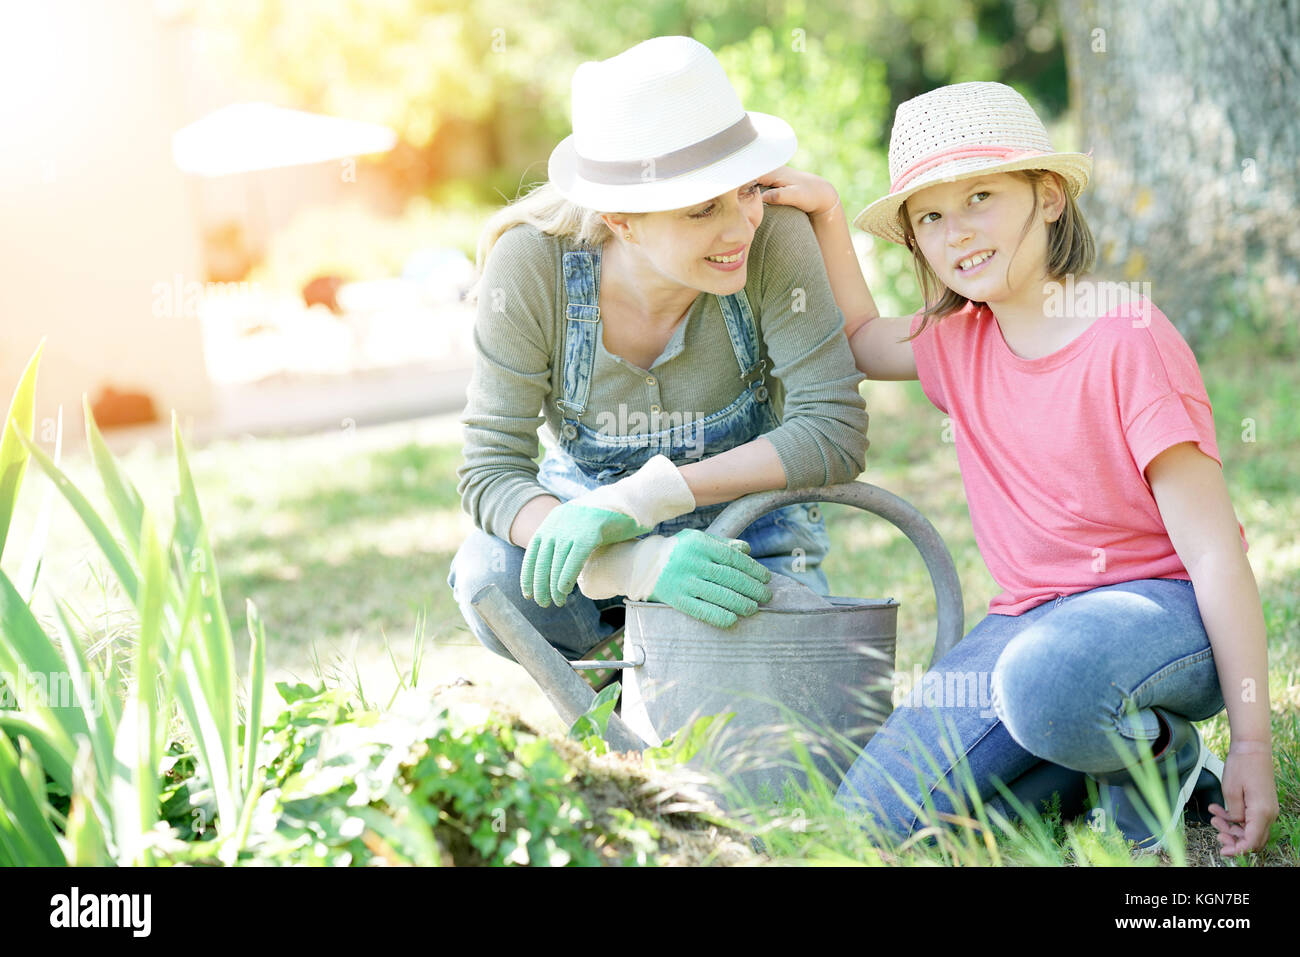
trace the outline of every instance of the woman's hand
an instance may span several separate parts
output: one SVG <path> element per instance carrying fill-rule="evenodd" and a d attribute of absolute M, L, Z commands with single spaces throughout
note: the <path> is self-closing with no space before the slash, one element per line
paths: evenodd
<path fill-rule="evenodd" d="M 521 593 L 543 607 L 563 605 L 565 598 L 573 588 L 585 563 L 596 548 L 629 540 L 648 532 L 657 524 L 693 511 L 697 507 L 694 495 L 675 465 L 665 455 L 656 455 L 633 475 L 583 494 L 553 509 L 537 529 L 528 543 L 521 570 Z"/>
<path fill-rule="evenodd" d="M 576 499 L 554 508 L 537 528 L 527 547 L 521 571 L 520 584 L 522 595 L 542 607 L 561 606 L 577 579 L 583 565 L 594 550 L 600 547 L 629 540 L 651 530 L 622 512 L 586 506 Z"/>
<path fill-rule="evenodd" d="M 762 197 L 765 203 L 792 206 L 802 210 L 811 217 L 822 216 L 834 210 L 839 203 L 838 193 L 828 181 L 814 174 L 794 169 L 788 166 L 783 166 L 758 178 L 759 185 L 774 187 L 763 192 Z"/>
<path fill-rule="evenodd" d="M 590 598 L 606 598 L 622 594 L 633 600 L 650 600 L 665 603 L 690 616 L 719 628 L 729 628 L 741 617 L 754 614 L 760 604 L 771 600 L 771 571 L 748 555 L 749 545 L 741 539 L 729 540 L 696 529 L 685 529 L 671 537 L 653 536 L 637 541 L 620 543 L 596 550 L 578 578 L 580 589 Z"/>
<path fill-rule="evenodd" d="M 1211 823 L 1219 833 L 1222 855 L 1227 856 L 1262 850 L 1267 842 L 1272 823 L 1277 819 L 1279 812 L 1271 749 L 1267 744 L 1251 742 L 1230 745 L 1225 761 L 1222 788 L 1228 807 L 1210 803 Z"/>

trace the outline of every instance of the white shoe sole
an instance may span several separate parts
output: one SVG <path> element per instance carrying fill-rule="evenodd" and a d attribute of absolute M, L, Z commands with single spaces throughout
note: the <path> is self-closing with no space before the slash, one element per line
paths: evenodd
<path fill-rule="evenodd" d="M 1199 748 L 1199 759 L 1195 767 L 1188 776 L 1177 798 L 1172 811 L 1172 820 L 1158 840 L 1148 845 L 1135 848 L 1142 853 L 1155 853 L 1164 849 L 1166 840 L 1174 829 L 1182 825 L 1184 811 L 1199 778 L 1202 769 L 1207 768 L 1222 782 L 1224 765 L 1222 760 L 1210 750 L 1204 741 L 1198 727 L 1191 725 L 1196 735 Z"/>

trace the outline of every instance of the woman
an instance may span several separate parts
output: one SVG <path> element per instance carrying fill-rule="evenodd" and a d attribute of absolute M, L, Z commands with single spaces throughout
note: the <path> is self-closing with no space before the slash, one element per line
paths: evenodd
<path fill-rule="evenodd" d="M 752 491 L 825 486 L 853 480 L 864 469 L 867 417 L 855 365 L 810 224 L 803 212 L 778 207 L 765 214 L 757 177 L 785 164 L 796 148 L 793 130 L 778 118 L 745 110 L 709 49 L 686 37 L 652 38 L 609 60 L 581 64 L 573 78 L 573 134 L 555 147 L 547 183 L 493 217 L 480 244 L 476 360 L 465 412 L 465 462 L 458 472 L 462 504 L 478 526 L 454 557 L 448 581 L 472 631 L 492 651 L 510 657 L 470 605 L 475 593 L 493 582 L 568 659 L 578 658 L 617 630 L 623 597 L 662 601 L 723 628 L 771 597 L 765 584 L 775 570 L 828 594 L 820 563 L 830 545 L 817 505 L 798 504 L 771 512 L 742 533 L 738 551 L 703 532 L 727 503 Z M 537 431 L 544 418 L 554 440 L 537 468 Z"/>

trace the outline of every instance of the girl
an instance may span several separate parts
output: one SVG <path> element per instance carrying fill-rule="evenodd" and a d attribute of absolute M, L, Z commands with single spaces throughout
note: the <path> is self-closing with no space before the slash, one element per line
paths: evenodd
<path fill-rule="evenodd" d="M 569 658 L 579 658 L 616 632 L 625 597 L 661 601 L 717 627 L 729 627 L 773 596 L 767 584 L 778 570 L 825 594 L 830 590 L 819 564 L 830 546 L 819 508 L 801 503 L 770 512 L 745 529 L 735 547 L 703 532 L 732 499 L 765 489 L 814 487 L 853 480 L 864 468 L 867 416 L 855 365 L 808 217 L 792 209 L 765 209 L 756 179 L 787 162 L 797 146 L 791 126 L 775 116 L 746 111 L 710 50 L 688 37 L 656 37 L 605 61 L 581 64 L 573 78 L 573 134 L 556 146 L 549 164 L 550 181 L 501 211 L 486 227 L 479 257 L 483 270 L 475 329 L 476 361 L 465 411 L 465 462 L 458 472 L 463 506 L 477 525 L 452 560 L 448 583 L 473 633 L 493 652 L 509 654 L 471 604 L 478 590 L 494 582 L 544 637 Z M 536 441 L 544 418 L 553 438 L 539 468 Z"/>
<path fill-rule="evenodd" d="M 911 318 L 880 318 L 857 263 L 836 191 L 818 177 L 784 168 L 765 178 L 767 202 L 794 205 L 810 214 L 858 366 L 871 379 L 914 379 L 950 419 L 977 546 L 1002 592 L 991 601 L 988 614 L 926 677 L 925 690 L 952 688 L 954 674 L 988 682 L 988 710 L 927 694 L 896 709 L 852 766 L 836 798 L 844 808 L 866 811 L 902 837 L 912 833 L 928 799 L 940 813 L 957 810 L 947 795 L 969 771 L 982 798 L 1008 814 L 994 784 L 1040 768 L 1065 781 L 1073 768 L 1096 781 L 1103 823 L 1147 851 L 1161 847 L 1187 806 L 1208 811 L 1226 856 L 1263 848 L 1278 808 L 1272 765 L 1266 642 L 1260 598 L 1223 478 L 1208 398 L 1192 352 L 1167 318 L 1147 298 L 1092 279 L 1094 242 L 1074 200 L 1088 180 L 1092 161 L 1081 153 L 1054 153 L 1044 127 L 1022 96 L 1000 83 L 962 83 L 935 90 L 900 105 L 890 137 L 891 190 L 854 219 L 860 228 L 911 249 L 927 306 Z M 1176 800 L 1164 821 L 1146 813 L 1129 772 L 1147 742 L 1165 778 L 1176 777 Z M 1192 722 L 1212 717 L 1226 705 L 1232 738 L 1225 762 L 1209 752 Z"/>

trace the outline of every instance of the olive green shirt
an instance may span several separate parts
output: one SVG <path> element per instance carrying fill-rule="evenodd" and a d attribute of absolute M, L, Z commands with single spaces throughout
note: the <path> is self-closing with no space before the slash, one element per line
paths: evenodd
<path fill-rule="evenodd" d="M 521 224 L 505 232 L 488 256 L 479 290 L 474 334 L 476 358 L 463 415 L 465 458 L 457 473 L 463 508 L 483 531 L 507 541 L 517 512 L 532 498 L 550 493 L 536 481 L 539 431 L 544 419 L 553 437 L 559 434 L 564 419 L 554 400 L 562 397 L 566 297 L 561 268 L 563 253 L 580 247 L 571 241 Z M 761 354 L 767 361 L 770 400 L 781 425 L 765 435 L 779 454 L 790 489 L 850 482 L 864 470 L 868 417 L 858 385 L 863 381 L 843 330 L 843 315 L 835 303 L 815 236 L 806 214 L 792 207 L 768 206 L 750 247 L 745 291 L 759 331 Z M 743 392 L 743 384 L 717 296 L 703 292 L 693 303 L 649 371 L 609 353 L 598 335 L 590 395 L 581 424 L 606 434 L 637 434 L 654 422 L 652 407 L 661 410 L 659 421 L 677 411 L 700 419 L 726 407 Z M 612 422 L 630 427 L 611 431 Z"/>

